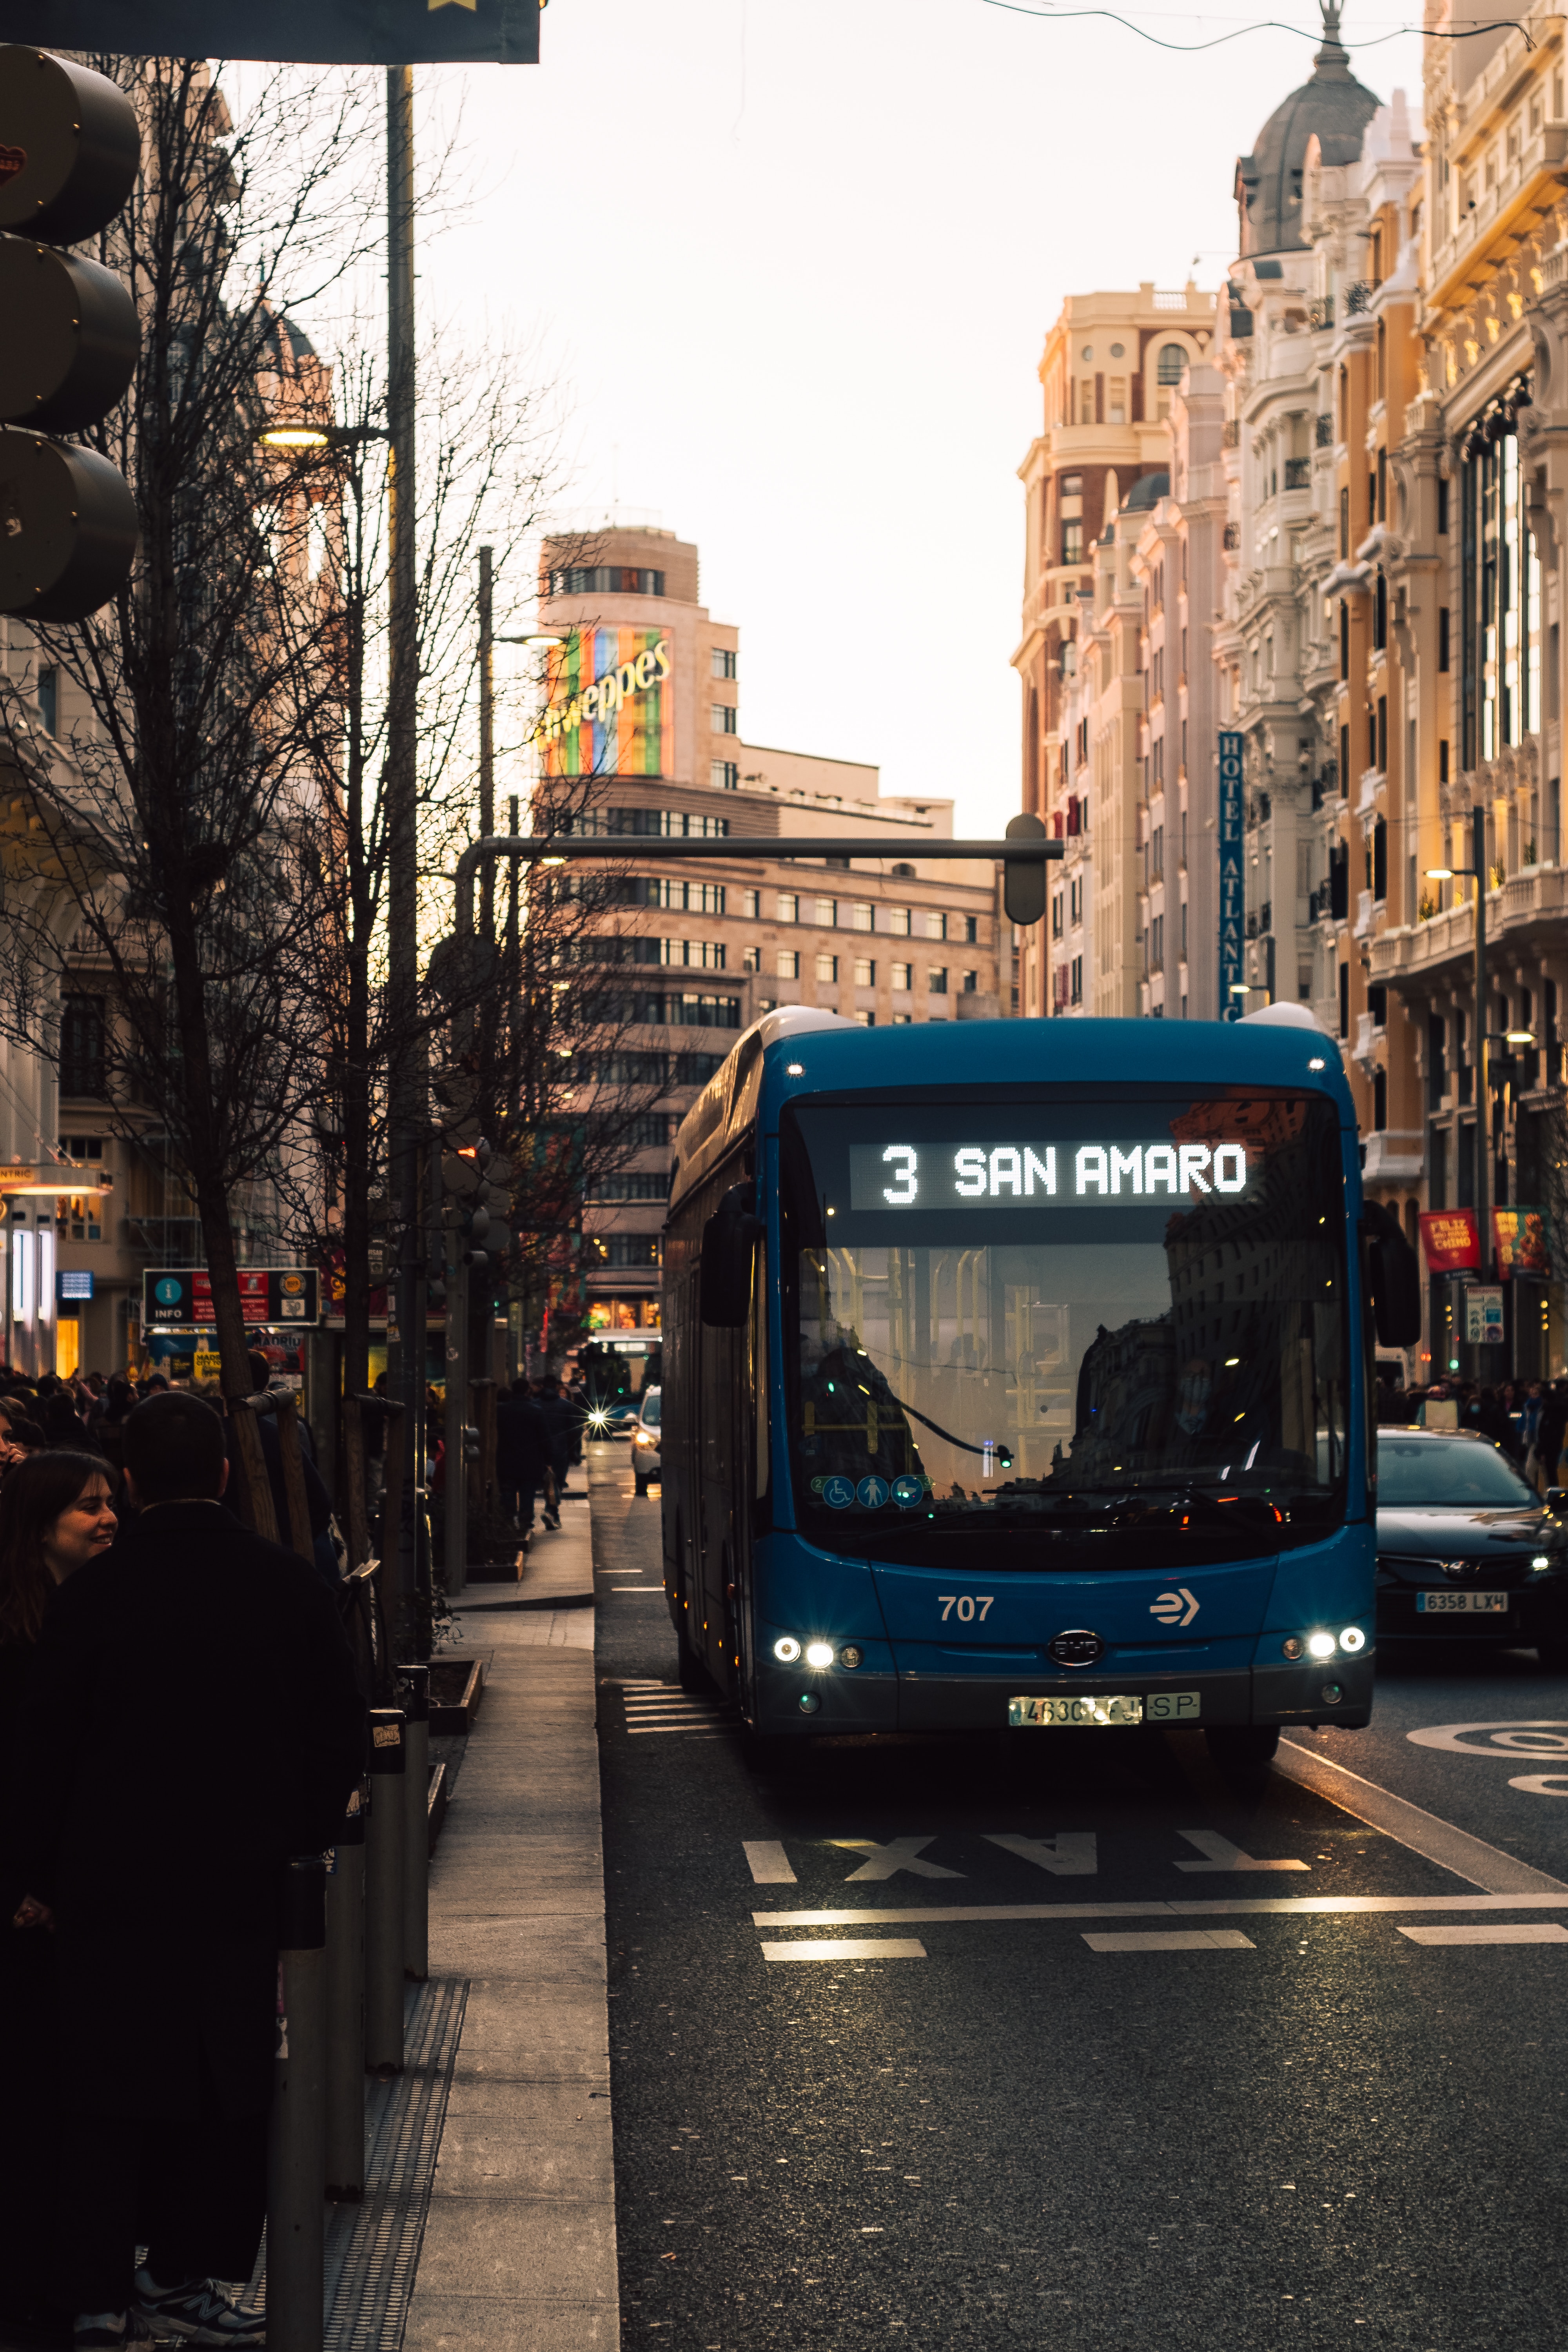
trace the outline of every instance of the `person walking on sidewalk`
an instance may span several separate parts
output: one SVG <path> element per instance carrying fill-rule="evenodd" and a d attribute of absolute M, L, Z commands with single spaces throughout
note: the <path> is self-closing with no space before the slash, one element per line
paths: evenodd
<path fill-rule="evenodd" d="M 366 1718 L 333 1601 L 313 1567 L 241 1527 L 221 1502 L 227 1475 L 222 1422 L 202 1399 L 172 1391 L 143 1401 L 124 1423 L 125 1483 L 136 1522 L 51 1594 L 23 1706 L 5 1822 L 7 1883 L 23 1885 L 54 1933 L 59 1976 L 62 2158 L 56 2193 L 78 2352 L 143 2344 L 151 2332 L 205 2346 L 263 2344 L 266 2325 L 214 2284 L 249 2276 L 263 2229 L 275 2038 L 279 1885 L 286 1859 L 329 1846 L 363 1764 Z"/>

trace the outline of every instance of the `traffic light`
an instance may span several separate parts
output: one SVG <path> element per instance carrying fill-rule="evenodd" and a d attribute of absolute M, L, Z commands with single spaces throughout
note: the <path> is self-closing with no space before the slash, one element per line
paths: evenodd
<path fill-rule="evenodd" d="M 37 48 L 0 47 L 0 316 L 6 323 L 0 352 L 0 613 L 40 622 L 83 620 L 122 588 L 134 560 L 139 529 L 132 490 L 116 467 L 96 452 L 60 438 L 100 423 L 123 398 L 136 369 L 141 334 L 133 298 L 111 270 L 62 249 L 106 228 L 131 195 L 140 166 L 141 139 L 134 110 L 126 94 L 104 76 Z"/>
<path fill-rule="evenodd" d="M 1006 919 L 1015 925 L 1028 926 L 1043 919 L 1047 899 L 1047 873 L 1043 860 L 1004 859 L 1004 907 Z M 1006 838 L 1037 839 L 1047 833 L 1044 821 L 1034 814 L 1023 813 L 1009 820 L 1005 829 Z"/>
<path fill-rule="evenodd" d="M 479 1265 L 498 1262 L 511 1245 L 511 1234 L 500 1219 L 509 1205 L 511 1163 L 480 1144 L 475 1152 L 449 1151 L 443 1156 L 444 1224 L 456 1245 L 455 1265 Z"/>

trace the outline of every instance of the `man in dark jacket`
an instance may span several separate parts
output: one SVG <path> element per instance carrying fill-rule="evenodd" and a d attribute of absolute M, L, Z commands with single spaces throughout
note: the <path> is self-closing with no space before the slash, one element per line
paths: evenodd
<path fill-rule="evenodd" d="M 496 1474 L 501 1506 L 525 1532 L 532 1526 L 534 1496 L 551 1468 L 551 1433 L 524 1381 L 516 1381 L 510 1393 L 499 1399 L 496 1410 Z M 547 1523 L 554 1512 L 547 1499 Z"/>
<path fill-rule="evenodd" d="M 78 2348 L 140 2343 L 148 2327 L 205 2346 L 262 2343 L 265 2325 L 212 2284 L 250 2273 L 265 2218 L 268 2123 L 276 2038 L 277 1900 L 285 1860 L 331 1844 L 364 1759 L 364 1712 L 333 1601 L 311 1566 L 242 1528 L 220 1502 L 227 1474 L 222 1422 L 202 1399 L 170 1392 L 142 1402 L 124 1423 L 124 1470 L 135 1523 L 52 1595 L 23 1714 L 6 1822 L 8 1881 L 24 1885 L 57 1934 L 61 2001 L 61 2101 L 66 2158 L 59 2194 Z M 138 2238 L 148 2245 L 145 2266 L 132 2274 Z"/>
<path fill-rule="evenodd" d="M 567 1475 L 572 1454 L 574 1440 L 580 1425 L 579 1415 L 574 1408 L 562 1393 L 560 1381 L 555 1375 L 548 1375 L 542 1383 L 542 1391 L 537 1409 L 549 1433 L 551 1464 L 559 1496 L 567 1493 Z"/>

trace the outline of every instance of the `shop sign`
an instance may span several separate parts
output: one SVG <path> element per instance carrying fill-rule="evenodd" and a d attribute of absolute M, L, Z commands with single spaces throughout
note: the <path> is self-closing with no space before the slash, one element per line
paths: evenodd
<path fill-rule="evenodd" d="M 1218 734 L 1219 1018 L 1231 1022 L 1241 1016 L 1242 1000 L 1231 992 L 1242 982 L 1245 927 L 1243 737 L 1239 731 L 1223 731 Z"/>
<path fill-rule="evenodd" d="M 1422 1244 L 1429 1271 L 1436 1274 L 1479 1268 L 1479 1225 L 1473 1208 L 1423 1213 L 1420 1217 Z"/>

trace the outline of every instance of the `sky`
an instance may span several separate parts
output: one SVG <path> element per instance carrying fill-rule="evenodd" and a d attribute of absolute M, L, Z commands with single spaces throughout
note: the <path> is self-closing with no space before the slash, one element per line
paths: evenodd
<path fill-rule="evenodd" d="M 951 0 L 549 0 L 538 68 L 421 70 L 430 145 L 458 113 L 479 192 L 464 215 L 421 251 L 421 299 L 514 336 L 552 387 L 561 422 L 562 508 L 655 521 L 700 544 L 704 604 L 741 631 L 741 723 L 747 741 L 879 764 L 884 792 L 956 799 L 960 831 L 997 830 L 1019 803 L 1019 689 L 1008 658 L 1018 638 L 1023 557 L 1021 464 L 1042 415 L 1037 368 L 1047 326 L 1068 291 L 1217 282 L 1235 247 L 1234 163 L 1282 98 L 1309 76 L 1315 38 L 1262 29 L 1198 55 L 1171 54 L 1109 18 Z M 1357 76 L 1385 100 L 1397 84 L 1419 105 L 1419 39 L 1411 32 L 1356 52 L 1409 20 L 1356 14 L 1343 26 Z M 1180 13 L 1166 1 L 1131 21 L 1173 41 L 1209 41 L 1255 19 Z M 1316 12 L 1292 0 L 1287 21 L 1316 29 Z"/>

